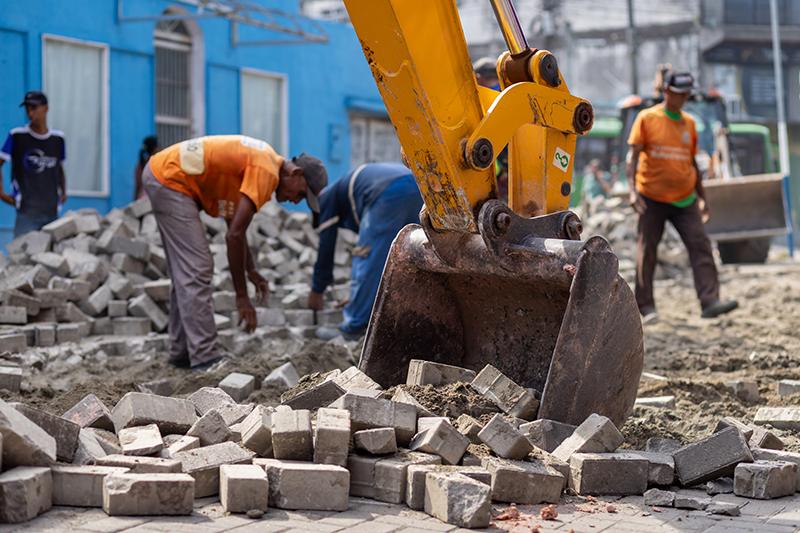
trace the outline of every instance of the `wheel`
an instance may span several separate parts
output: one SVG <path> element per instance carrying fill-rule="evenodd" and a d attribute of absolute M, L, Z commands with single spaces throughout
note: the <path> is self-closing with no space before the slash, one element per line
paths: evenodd
<path fill-rule="evenodd" d="M 771 242 L 771 237 L 764 237 L 735 241 L 718 242 L 718 248 L 721 260 L 725 264 L 748 263 L 764 263 L 767 258 Z"/>

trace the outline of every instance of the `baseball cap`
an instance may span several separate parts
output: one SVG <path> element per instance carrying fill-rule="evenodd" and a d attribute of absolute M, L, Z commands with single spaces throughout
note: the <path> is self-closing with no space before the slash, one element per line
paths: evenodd
<path fill-rule="evenodd" d="M 25 94 L 24 101 L 20 104 L 20 108 L 21 107 L 27 104 L 39 105 L 42 104 L 47 105 L 48 101 L 46 96 L 43 92 L 39 91 L 31 91 Z"/>
<path fill-rule="evenodd" d="M 474 72 L 482 77 L 486 77 L 493 78 L 497 77 L 496 65 L 496 61 L 488 57 L 482 57 L 475 62 L 473 66 Z"/>
<path fill-rule="evenodd" d="M 303 169 L 303 175 L 307 183 L 306 201 L 313 212 L 319 212 L 319 203 L 318 199 L 321 192 L 328 183 L 328 178 L 327 171 L 323 162 L 318 158 L 305 153 L 300 154 L 291 160 L 298 166 Z"/>
<path fill-rule="evenodd" d="M 682 93 L 691 92 L 694 87 L 694 77 L 687 71 L 671 70 L 664 76 L 664 87 L 670 89 L 670 91 L 677 93 Z"/>

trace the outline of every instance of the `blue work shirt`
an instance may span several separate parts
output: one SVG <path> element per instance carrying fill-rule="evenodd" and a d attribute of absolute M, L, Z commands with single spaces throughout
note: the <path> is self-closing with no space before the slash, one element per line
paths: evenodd
<path fill-rule="evenodd" d="M 410 175 L 411 171 L 400 163 L 370 163 L 351 170 L 324 189 L 319 198 L 320 209 L 318 230 L 320 237 L 317 260 L 314 269 L 314 273 L 311 287 L 314 292 L 321 293 L 334 282 L 333 272 L 335 247 L 339 226 L 357 232 L 360 228 L 360 222 L 365 214 L 381 194 L 393 183 L 402 177 Z"/>

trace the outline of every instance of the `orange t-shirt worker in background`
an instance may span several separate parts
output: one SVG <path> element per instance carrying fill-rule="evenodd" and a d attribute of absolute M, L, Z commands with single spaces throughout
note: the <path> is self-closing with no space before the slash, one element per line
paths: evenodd
<path fill-rule="evenodd" d="M 257 327 L 257 314 L 248 296 L 245 274 L 255 286 L 257 296 L 265 304 L 269 294 L 268 282 L 257 270 L 246 240 L 246 231 L 254 215 L 275 193 L 277 200 L 297 203 L 305 198 L 311 210 L 319 211 L 318 196 L 327 183 L 327 170 L 319 159 L 304 153 L 290 160 L 280 156 L 265 142 L 241 135 L 200 137 L 178 143 L 152 156 L 143 172 L 143 184 L 151 201 L 163 243 L 172 284 L 170 294 L 170 350 L 168 362 L 175 366 L 206 370 L 222 358 L 216 346 L 216 329 L 211 298 L 212 290 L 213 261 L 199 214 L 201 209 L 214 217 L 224 218 L 228 224 L 226 239 L 229 266 L 235 290 L 239 321 L 248 333 Z"/>
<path fill-rule="evenodd" d="M 697 133 L 694 119 L 682 109 L 691 94 L 694 84 L 691 73 L 673 70 L 666 74 L 663 87 L 664 99 L 662 103 L 640 112 L 635 121 L 628 142 L 630 146 L 626 160 L 626 169 L 630 187 L 630 202 L 639 216 L 637 231 L 637 274 L 635 292 L 637 303 L 645 323 L 658 319 L 653 294 L 653 280 L 657 259 L 657 249 L 667 221 L 671 222 L 678 232 L 687 249 L 692 267 L 697 294 L 701 305 L 701 317 L 712 318 L 737 308 L 738 301 L 719 301 L 719 283 L 711 246 L 704 224 L 710 217 L 700 172 L 695 159 L 697 151 Z"/>

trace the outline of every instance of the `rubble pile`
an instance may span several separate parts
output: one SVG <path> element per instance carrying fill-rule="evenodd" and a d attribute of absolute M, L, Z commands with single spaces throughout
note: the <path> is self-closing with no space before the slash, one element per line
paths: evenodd
<path fill-rule="evenodd" d="M 81 339 L 89 335 L 145 335 L 150 332 L 164 332 L 168 324 L 170 284 L 165 254 L 149 199 L 143 198 L 122 209 L 114 209 L 102 218 L 92 208 L 72 211 L 37 231 L 20 236 L 7 246 L 8 258 L 0 256 L 0 352 L 21 353 L 28 346 L 47 346 Z M 247 240 L 261 274 L 270 281 L 271 291 L 268 308 L 257 308 L 259 325 L 301 327 L 339 324 L 342 312 L 332 306 L 349 295 L 350 251 L 356 244 L 357 234 L 341 230 L 335 257 L 334 277 L 337 284 L 326 291 L 326 309 L 316 312 L 305 308 L 318 242 L 308 213 L 288 212 L 274 202 L 269 202 L 255 215 L 247 233 Z M 214 262 L 213 301 L 217 326 L 224 346 L 231 344 L 238 318 L 232 279 L 229 272 L 225 240 L 226 222 L 201 213 Z"/>
<path fill-rule="evenodd" d="M 783 443 L 771 429 L 800 429 L 800 408 L 760 408 L 752 425 L 726 416 L 711 435 L 687 445 L 665 438 L 650 438 L 644 450 L 620 449 L 626 439 L 608 418 L 594 413 L 577 427 L 536 417 L 539 405 L 536 393 L 521 387 L 488 364 L 480 373 L 426 361 L 412 361 L 406 384 L 386 390 L 356 368 L 331 371 L 300 392 L 290 390 L 279 407 L 240 403 L 254 390 L 254 376 L 231 373 L 215 387 L 203 387 L 184 399 L 142 392 L 128 392 L 112 409 L 90 394 L 60 417 L 21 403 L 0 402 L 3 472 L 0 476 L 0 522 L 28 521 L 56 505 L 103 508 L 108 515 L 191 515 L 195 498 L 218 496 L 225 511 L 261 518 L 270 508 L 339 511 L 348 509 L 350 495 L 409 506 L 450 524 L 470 528 L 485 528 L 490 524 L 492 502 L 523 504 L 558 503 L 564 491 L 588 497 L 603 495 L 643 495 L 646 505 L 704 510 L 718 514 L 737 515 L 740 507 L 699 496 L 686 497 L 677 487 L 704 487 L 709 495 L 727 492 L 748 498 L 769 499 L 789 495 L 800 489 L 800 453 L 782 451 Z M 441 408 L 414 391 L 447 387 L 480 395 L 485 400 L 484 411 L 439 417 Z M 289 362 L 272 373 L 265 381 L 297 382 Z"/>

